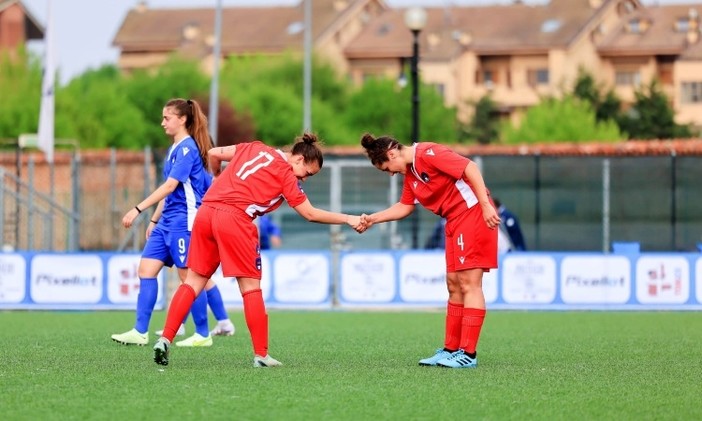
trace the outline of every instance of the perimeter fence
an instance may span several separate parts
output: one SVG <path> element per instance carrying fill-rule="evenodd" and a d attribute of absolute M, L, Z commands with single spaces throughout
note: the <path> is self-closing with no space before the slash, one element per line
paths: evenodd
<path fill-rule="evenodd" d="M 694 251 L 702 240 L 702 141 L 687 141 L 683 148 L 671 148 L 669 144 L 651 142 L 642 148 L 584 153 L 581 147 L 546 154 L 541 150 L 501 150 L 474 148 L 459 151 L 479 163 L 490 191 L 518 216 L 529 251 L 609 251 L 611 242 L 626 241 L 640 242 L 642 251 Z M 83 151 L 78 160 L 74 155 L 58 152 L 52 169 L 39 153 L 0 152 L 2 186 L 0 192 L 1 230 L 5 249 L 70 251 L 83 250 L 139 251 L 143 246 L 145 225 L 151 212 L 145 212 L 132 230 L 121 228 L 121 216 L 162 182 L 161 165 L 166 150 L 146 150 L 140 152 L 112 151 Z M 420 207 L 413 215 L 401 221 L 379 225 L 361 235 L 346 227 L 311 224 L 285 205 L 271 215 L 283 232 L 282 250 L 309 249 L 349 250 L 354 249 L 403 249 L 424 248 L 439 218 Z M 359 150 L 342 152 L 331 151 L 326 154 L 323 170 L 305 183 L 305 190 L 314 206 L 354 214 L 382 210 L 397 201 L 401 191 L 401 176 L 390 177 L 372 167 Z M 55 173 L 54 183 L 49 187 L 50 174 Z M 29 196 L 43 200 L 27 201 Z"/>

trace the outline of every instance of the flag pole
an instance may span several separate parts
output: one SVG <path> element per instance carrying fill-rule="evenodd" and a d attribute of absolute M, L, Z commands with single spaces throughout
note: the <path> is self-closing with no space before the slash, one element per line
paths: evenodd
<path fill-rule="evenodd" d="M 45 52 L 43 73 L 41 103 L 39 120 L 38 141 L 38 147 L 44 152 L 46 160 L 53 169 L 54 147 L 55 136 L 54 129 L 54 119 L 55 103 L 54 99 L 55 77 L 54 24 L 52 16 L 51 4 L 51 0 L 47 0 L 47 22 L 44 36 L 45 46 Z"/>

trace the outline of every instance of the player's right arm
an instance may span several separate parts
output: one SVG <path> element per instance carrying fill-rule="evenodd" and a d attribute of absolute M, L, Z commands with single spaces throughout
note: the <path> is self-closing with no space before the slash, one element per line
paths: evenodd
<path fill-rule="evenodd" d="M 347 224 L 356 230 L 360 224 L 360 217 L 351 215 L 328 211 L 314 207 L 307 198 L 302 203 L 292 208 L 301 216 L 311 222 L 327 224 Z"/>
<path fill-rule="evenodd" d="M 368 215 L 362 215 L 362 221 L 365 225 L 366 229 L 376 223 L 379 223 L 403 219 L 412 213 L 415 207 L 414 205 L 409 205 L 398 202 L 387 209 Z"/>
<path fill-rule="evenodd" d="M 177 188 L 180 182 L 173 178 L 170 177 L 145 199 L 139 203 L 133 208 L 128 211 L 123 217 L 122 223 L 125 228 L 130 228 L 134 220 L 138 217 L 141 212 L 158 203 L 164 199 Z"/>
<path fill-rule="evenodd" d="M 222 165 L 221 165 L 223 161 L 231 161 L 235 154 L 236 150 L 236 145 L 231 145 L 224 147 L 217 147 L 213 148 L 208 151 L 209 168 L 215 177 L 219 176 L 222 170 Z"/>

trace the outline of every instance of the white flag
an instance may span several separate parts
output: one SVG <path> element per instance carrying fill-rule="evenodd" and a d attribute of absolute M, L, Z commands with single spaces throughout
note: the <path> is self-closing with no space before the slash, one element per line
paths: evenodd
<path fill-rule="evenodd" d="M 38 136 L 38 146 L 45 154 L 46 159 L 49 163 L 53 163 L 54 147 L 54 87 L 55 83 L 54 44 L 54 25 L 52 17 L 51 4 L 51 0 L 47 0 L 48 7 L 46 31 L 44 35 L 45 49 L 45 56 L 43 73 L 42 90 Z"/>

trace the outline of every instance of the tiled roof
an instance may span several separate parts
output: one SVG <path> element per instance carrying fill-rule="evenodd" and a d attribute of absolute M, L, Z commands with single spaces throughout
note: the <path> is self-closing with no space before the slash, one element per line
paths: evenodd
<path fill-rule="evenodd" d="M 537 6 L 524 4 L 460 7 L 427 8 L 427 25 L 420 35 L 423 60 L 444 59 L 455 55 L 464 47 L 481 54 L 542 51 L 565 46 L 574 41 L 582 29 L 598 11 L 590 7 L 588 0 L 552 0 L 549 4 Z M 411 57 L 411 34 L 404 22 L 405 9 L 391 9 L 379 16 L 344 50 L 349 58 L 382 57 Z"/>
<path fill-rule="evenodd" d="M 688 5 L 671 5 L 667 6 L 651 6 L 632 13 L 627 19 L 623 19 L 598 46 L 598 51 L 602 54 L 614 55 L 655 54 L 687 54 L 686 50 L 695 55 L 700 56 L 699 42 L 691 46 L 688 46 L 686 31 L 676 30 L 676 22 L 681 19 L 686 20 L 691 9 L 698 9 L 698 13 L 702 13 L 702 6 Z M 632 32 L 629 27 L 634 20 L 639 22 L 640 32 Z"/>
<path fill-rule="evenodd" d="M 231 7 L 222 9 L 222 53 L 227 54 L 242 54 L 260 52 L 279 52 L 289 49 L 302 49 L 304 13 L 302 1 L 299 5 L 291 7 Z M 198 28 L 203 39 L 212 35 L 214 31 L 215 8 L 181 9 L 142 9 L 138 7 L 129 11 L 112 43 L 124 52 L 135 51 L 168 51 L 176 49 L 183 43 L 183 31 L 188 25 Z M 313 23 L 313 39 L 321 35 L 350 8 L 365 4 L 369 0 L 350 0 L 343 2 L 332 0 L 314 0 L 312 9 Z"/>

